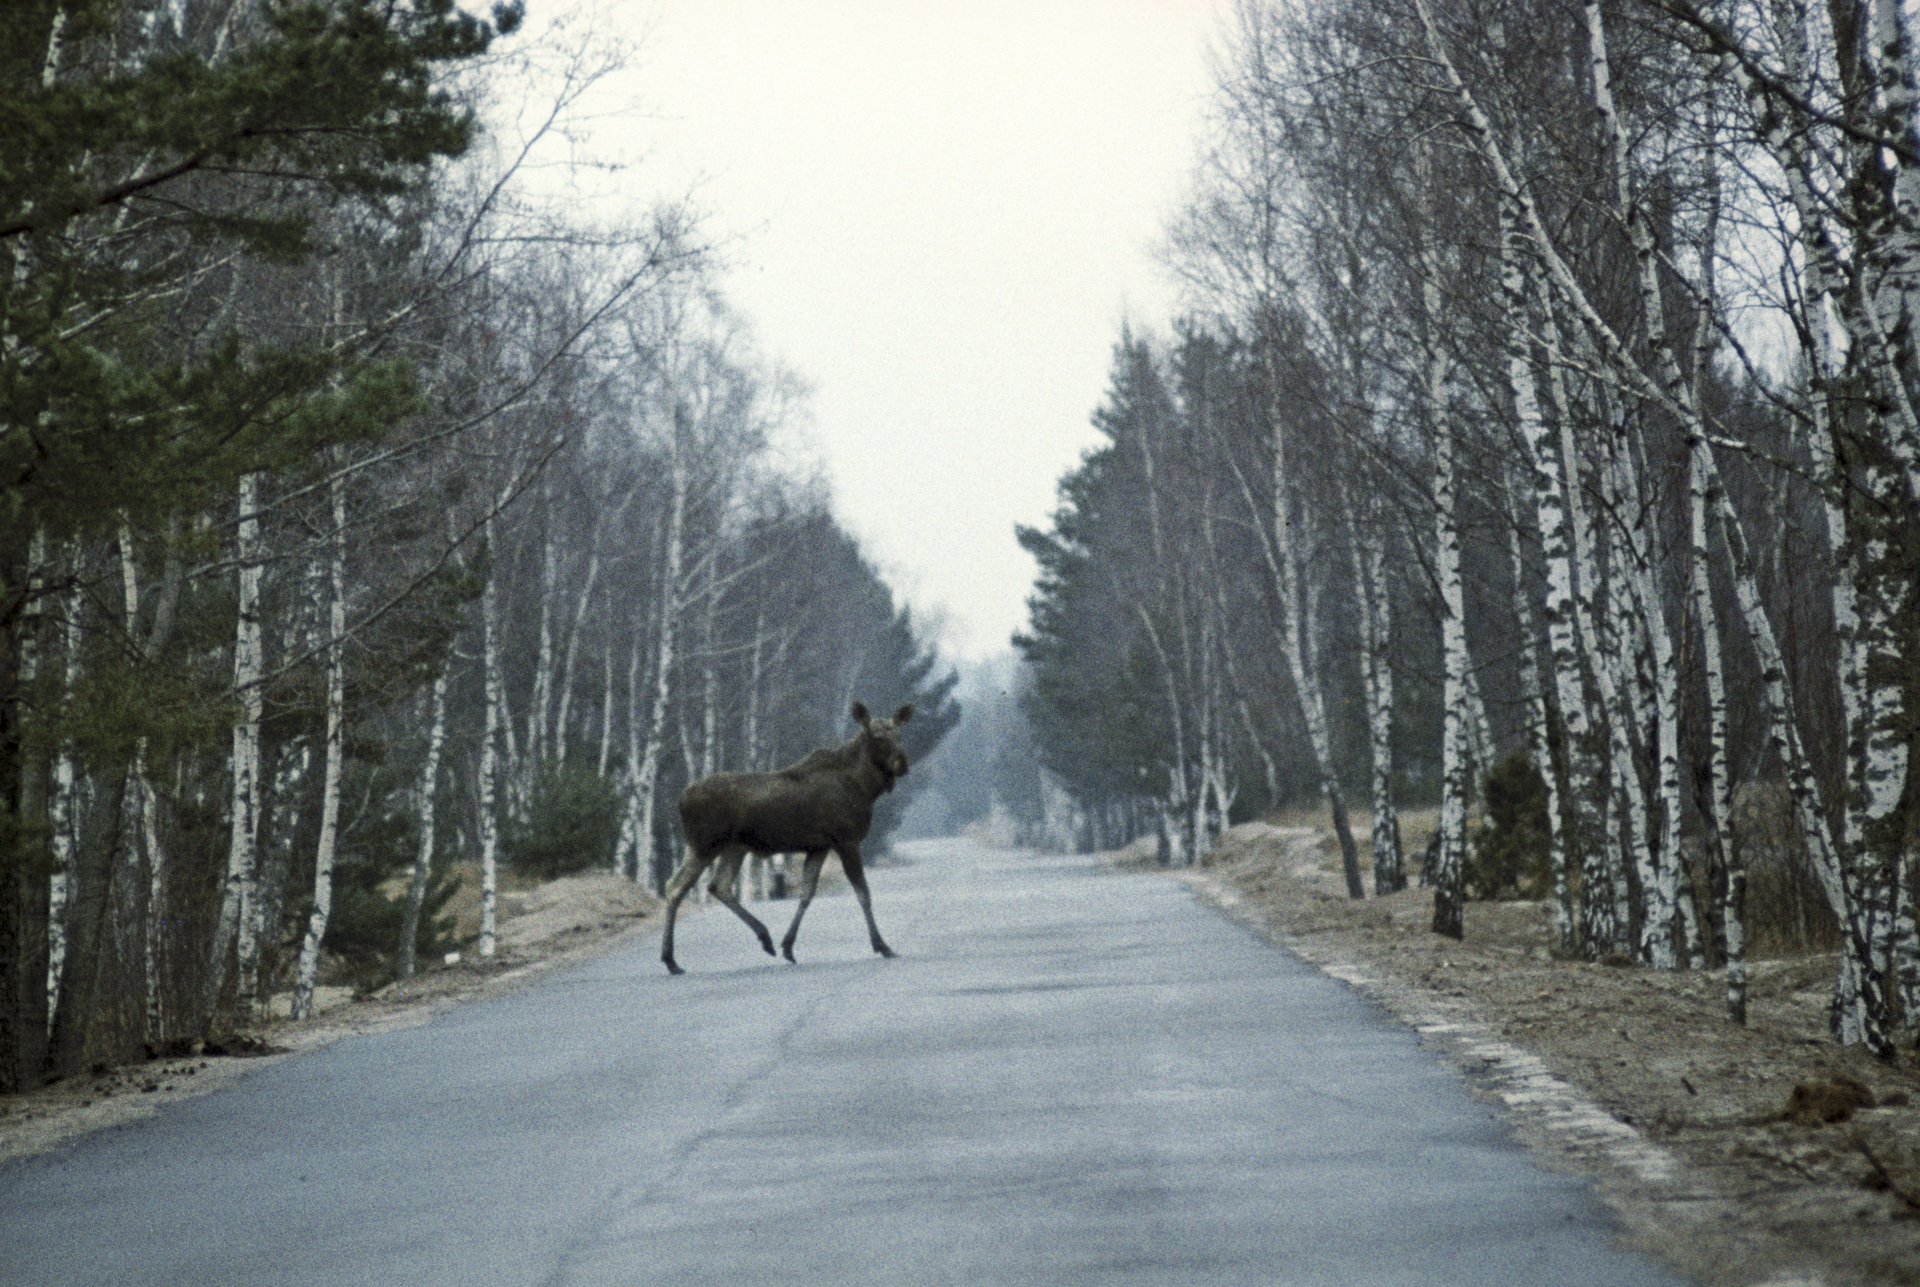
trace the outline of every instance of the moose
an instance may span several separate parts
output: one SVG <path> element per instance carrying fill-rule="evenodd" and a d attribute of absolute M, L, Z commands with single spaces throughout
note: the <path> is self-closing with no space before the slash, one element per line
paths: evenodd
<path fill-rule="evenodd" d="M 890 720 L 871 717 L 865 705 L 854 701 L 850 711 L 861 732 L 840 747 L 816 749 L 794 764 L 773 772 L 722 772 L 692 783 L 682 794 L 679 807 L 688 855 L 667 883 L 662 960 L 672 975 L 684 973 L 674 954 L 674 928 L 679 904 L 710 866 L 716 869 L 708 890 L 753 930 L 767 954 L 776 954 L 769 929 L 737 900 L 738 878 L 744 856 L 805 852 L 800 902 L 780 947 L 787 961 L 794 962 L 794 945 L 829 848 L 837 853 L 864 915 L 873 951 L 884 957 L 895 956 L 877 930 L 859 847 L 869 831 L 874 801 L 910 770 L 897 730 L 913 716 L 912 703 L 902 705 Z"/>

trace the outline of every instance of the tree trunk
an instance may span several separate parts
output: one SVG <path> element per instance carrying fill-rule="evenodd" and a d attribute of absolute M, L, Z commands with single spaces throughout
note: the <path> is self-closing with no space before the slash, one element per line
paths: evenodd
<path fill-rule="evenodd" d="M 1611 903 L 1596 895 L 1604 881 L 1594 878 L 1604 871 L 1596 785 L 1604 780 L 1597 761 L 1575 631 L 1572 538 L 1560 452 L 1542 414 L 1534 370 L 1531 321 L 1538 311 L 1527 261 L 1531 251 L 1517 218 L 1503 200 L 1500 235 L 1507 346 L 1507 371 L 1517 424 L 1528 451 L 1535 512 L 1546 570 L 1545 618 L 1556 699 L 1565 735 L 1562 761 L 1542 766 L 1555 776 L 1555 793 L 1565 812 L 1556 829 L 1563 842 L 1566 866 L 1583 874 L 1580 939 L 1590 957 L 1611 937 Z"/>
<path fill-rule="evenodd" d="M 0 864 L 0 990 L 0 1092 L 29 1089 L 40 1084 L 46 1060 L 50 1010 L 40 987 L 49 951 L 46 888 L 49 854 L 43 842 L 33 835 L 47 810 L 48 767 L 45 756 L 21 737 L 22 695 L 30 702 L 39 682 L 45 647 L 47 547 L 44 532 L 35 530 L 28 542 L 15 644 L 16 686 L 9 702 L 7 739 L 18 795 L 7 802 L 19 823 L 6 843 L 9 850 Z"/>
<path fill-rule="evenodd" d="M 1282 612 L 1277 636 L 1306 724 L 1320 786 L 1328 804 L 1342 856 L 1343 876 L 1349 898 L 1362 899 L 1365 895 L 1357 849 L 1348 820 L 1343 790 L 1335 770 L 1324 700 L 1305 622 L 1304 578 L 1293 540 L 1293 525 L 1289 512 L 1289 479 L 1281 414 L 1270 414 L 1270 438 L 1273 460 L 1271 509 L 1257 524 L 1263 535 L 1262 546 Z M 1277 354 L 1268 354 L 1268 381 L 1276 393 L 1280 386 Z"/>
<path fill-rule="evenodd" d="M 410 978 L 415 971 L 418 932 L 428 885 L 436 836 L 436 810 L 439 770 L 446 730 L 447 671 L 443 669 L 435 678 L 430 698 L 428 746 L 419 789 L 419 817 L 420 839 L 412 871 L 396 960 L 396 976 L 401 979 Z"/>
<path fill-rule="evenodd" d="M 743 716 L 742 745 L 743 768 L 748 771 L 763 771 L 765 767 L 761 745 L 761 692 L 763 685 L 763 655 L 766 625 L 765 602 L 757 595 L 754 631 L 750 644 L 749 673 Z"/>
<path fill-rule="evenodd" d="M 337 477 L 331 483 L 332 530 L 329 557 L 329 609 L 326 673 L 325 755 L 323 774 L 320 830 L 316 850 L 313 905 L 302 946 L 291 1006 L 293 1019 L 310 1017 L 320 953 L 331 913 L 333 876 L 337 843 L 343 766 L 344 694 L 344 644 L 346 627 L 345 546 L 346 513 L 343 480 Z"/>
<path fill-rule="evenodd" d="M 529 704 L 525 759 L 518 767 L 518 797 L 523 803 L 530 798 L 532 782 L 543 760 L 552 754 L 548 743 L 555 685 L 555 661 L 554 616 L 557 608 L 560 553 L 554 530 L 550 474 L 543 476 L 541 483 L 542 517 L 539 623 L 532 698 Z"/>
<path fill-rule="evenodd" d="M 1735 1025 L 1747 1023 L 1747 967 L 1744 926 L 1746 873 L 1733 833 L 1732 783 L 1728 756 L 1729 720 L 1720 629 L 1712 594 L 1708 537 L 1708 480 L 1697 459 L 1689 464 L 1689 524 L 1693 614 L 1701 633 L 1703 670 L 1708 704 L 1708 754 L 1706 781 L 1696 793 L 1705 819 L 1709 857 L 1722 873 L 1722 912 L 1728 1017 Z"/>
<path fill-rule="evenodd" d="M 77 776 L 71 737 L 63 736 L 54 757 L 48 810 L 52 869 L 46 893 L 48 912 L 48 956 L 45 981 L 47 1028 L 50 1037 L 59 1000 L 68 951 L 67 914 L 78 850 Z M 68 544 L 67 566 L 74 585 L 67 595 L 61 638 L 65 669 L 62 688 L 62 727 L 68 727 L 74 691 L 80 677 L 83 637 L 80 624 L 86 600 L 81 572 L 81 548 L 77 540 Z"/>
<path fill-rule="evenodd" d="M 1393 798 L 1393 719 L 1394 681 L 1391 656 L 1391 590 L 1385 570 L 1385 540 L 1376 530 L 1363 531 L 1354 517 L 1351 495 L 1343 491 L 1343 507 L 1349 520 L 1354 581 L 1359 614 L 1363 689 L 1367 709 L 1370 751 L 1372 820 L 1370 840 L 1373 857 L 1374 894 L 1379 897 L 1406 887 L 1406 876 L 1398 820 Z"/>
<path fill-rule="evenodd" d="M 142 953 L 146 1040 L 158 1047 L 166 1038 L 162 999 L 161 963 L 165 919 L 166 865 L 156 822 L 157 800 L 148 775 L 148 739 L 143 736 L 137 740 L 133 759 L 128 771 L 127 803 L 130 844 L 136 847 L 143 872 L 146 901 L 142 927 Z M 140 593 L 137 558 L 131 526 L 123 520 L 119 527 L 118 538 L 126 635 L 135 653 L 140 655 Z"/>
<path fill-rule="evenodd" d="M 481 921 L 478 951 L 481 958 L 490 958 L 495 952 L 499 810 L 499 742 L 506 722 L 497 572 L 491 570 L 482 593 L 482 658 L 484 699 L 483 736 L 478 769 L 480 856 L 482 874 Z M 485 523 L 485 538 L 489 552 L 494 551 L 494 519 L 490 514 Z"/>
<path fill-rule="evenodd" d="M 1645 455 L 1632 450 L 1623 433 L 1614 456 L 1615 491 L 1627 507 L 1624 529 L 1631 559 L 1627 585 L 1637 619 L 1643 623 L 1651 654 L 1656 777 L 1659 807 L 1657 862 L 1652 888 L 1643 887 L 1642 959 L 1654 968 L 1671 969 L 1677 965 L 1679 953 L 1697 951 L 1697 926 L 1689 933 L 1691 898 L 1686 889 L 1682 842 L 1682 796 L 1679 739 L 1680 695 L 1679 669 L 1654 573 L 1653 555 L 1647 533 L 1652 519 L 1644 505 L 1637 479 L 1647 474 Z"/>
<path fill-rule="evenodd" d="M 1433 932 L 1457 939 L 1463 938 L 1463 922 L 1467 761 L 1466 682 L 1469 669 L 1465 627 L 1454 437 L 1450 421 L 1442 418 L 1434 422 L 1436 553 L 1436 575 L 1440 597 L 1444 677 L 1443 700 L 1442 794 L 1438 831 L 1437 859 L 1430 881 L 1434 889 Z"/>
<path fill-rule="evenodd" d="M 1518 489 L 1507 482 L 1509 557 L 1512 569 L 1514 614 L 1519 626 L 1519 659 L 1520 681 L 1527 707 L 1527 733 L 1530 758 L 1543 779 L 1546 795 L 1548 858 L 1554 892 L 1555 954 L 1564 960 L 1577 954 L 1579 943 L 1578 923 L 1573 898 L 1560 793 L 1561 776 L 1555 768 L 1551 742 L 1551 721 L 1541 674 L 1536 628 L 1523 549 L 1521 516 L 1518 510 Z"/>
<path fill-rule="evenodd" d="M 260 474 L 249 473 L 241 477 L 238 492 L 237 559 L 238 567 L 237 625 L 234 652 L 234 689 L 241 713 L 232 730 L 229 852 L 219 913 L 196 1025 L 204 1036 L 210 1032 L 225 983 L 237 957 L 240 985 L 236 999 L 235 1022 L 244 1026 L 252 1021 L 252 997 L 248 995 L 258 954 L 253 911 L 259 798 L 262 650 L 259 598 L 261 578 L 259 523 Z"/>
<path fill-rule="evenodd" d="M 613 602 L 610 594 L 607 598 L 607 614 L 606 631 L 603 649 L 603 676 L 600 735 L 596 759 L 596 772 L 605 778 L 610 768 L 616 693 L 615 672 L 615 639 Z M 616 853 L 615 868 L 619 867 L 619 858 Z M 633 710 L 629 702 L 629 720 Z"/>
<path fill-rule="evenodd" d="M 568 751 L 571 701 L 575 683 L 576 665 L 584 623 L 599 576 L 601 557 L 597 542 L 598 530 L 596 526 L 596 544 L 588 553 L 586 572 L 569 626 L 558 683 L 558 697 L 552 732 L 551 755 L 556 762 L 566 762 Z"/>
<path fill-rule="evenodd" d="M 657 893 L 663 891 L 666 874 L 655 856 L 654 826 L 658 781 L 677 654 L 677 628 L 682 588 L 686 515 L 690 484 L 685 438 L 687 412 L 677 405 L 670 410 L 671 441 L 670 486 L 656 626 L 654 681 L 644 724 L 630 734 L 629 799 L 623 847 L 631 856 L 633 878 L 637 880 L 642 859 L 652 864 L 651 882 Z M 641 645 L 636 631 L 636 650 Z"/>

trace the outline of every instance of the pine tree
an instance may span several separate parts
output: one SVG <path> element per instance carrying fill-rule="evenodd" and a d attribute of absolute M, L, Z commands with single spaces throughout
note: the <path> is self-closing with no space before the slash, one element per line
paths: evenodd
<path fill-rule="evenodd" d="M 28 1085 L 40 1074 L 48 962 L 50 853 L 41 824 L 47 763 L 71 732 L 26 721 L 22 654 L 33 595 L 62 595 L 79 569 L 42 567 L 32 553 L 105 538 L 125 527 L 158 533 L 229 508 L 242 480 L 305 464 L 325 445 L 375 438 L 416 407 L 411 371 L 402 363 L 371 364 L 358 348 L 243 327 L 232 303 L 311 256 L 326 212 L 343 207 L 390 212 L 436 158 L 459 155 L 473 136 L 472 116 L 438 82 L 444 67 L 473 59 L 520 20 L 518 7 L 501 6 L 490 24 L 461 13 L 450 0 L 221 3 L 152 9 L 118 0 L 29 0 L 8 10 L 9 37 L 0 50 L 0 295 L 0 600 L 0 812 L 0 1092 Z M 77 995 L 54 1023 L 61 1061 L 80 1058 L 91 1004 Z M 176 681 L 163 700 L 122 703 L 137 719 L 193 709 L 192 684 Z M 99 928 L 83 921 L 68 944 L 84 987 Z M 127 677 L 126 667 L 67 667 L 67 683 L 93 687 Z M 180 717 L 146 729 L 151 751 L 178 732 Z M 81 718 L 101 700 L 78 691 L 64 708 Z M 150 665 L 133 673 L 147 690 L 163 673 Z M 161 595 L 155 611 L 171 612 L 178 584 Z M 231 288 L 215 295 L 198 288 L 217 277 Z M 93 917 L 91 895 L 66 903 Z"/>

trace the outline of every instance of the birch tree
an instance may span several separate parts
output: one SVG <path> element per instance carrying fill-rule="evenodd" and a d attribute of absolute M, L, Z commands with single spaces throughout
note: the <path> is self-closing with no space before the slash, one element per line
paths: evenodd
<path fill-rule="evenodd" d="M 328 617 L 326 642 L 325 741 L 320 829 L 315 866 L 313 905 L 301 949 L 291 1004 L 292 1018 L 306 1018 L 311 1014 L 320 952 L 331 910 L 333 870 L 338 839 L 344 748 L 345 697 L 343 652 L 347 630 L 346 547 L 347 512 L 343 480 L 336 476 L 329 484 L 331 529 L 328 547 Z"/>

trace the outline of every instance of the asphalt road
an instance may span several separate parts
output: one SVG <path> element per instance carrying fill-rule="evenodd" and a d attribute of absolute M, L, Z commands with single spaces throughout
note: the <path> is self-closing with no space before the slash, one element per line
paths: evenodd
<path fill-rule="evenodd" d="M 510 997 L 461 1006 L 428 1026 L 343 1041 L 126 1128 L 0 1169 L 0 1282 L 8 1284 L 462 1287 L 598 1284 L 1445 1284 L 1639 1287 L 1680 1281 L 1614 1248 L 1606 1212 L 1577 1182 L 1536 1167 L 1450 1073 L 1338 983 L 1253 938 L 1162 877 L 1097 872 L 1078 860 L 983 852 L 959 842 L 927 842 L 912 865 L 871 871 L 877 916 L 899 959 L 872 958 L 855 901 L 844 893 L 814 902 L 791 967 L 762 956 L 748 931 L 718 906 L 683 921 L 678 956 L 688 975 L 669 978 L 651 939 Z M 782 933 L 792 903 L 759 906 Z"/>

